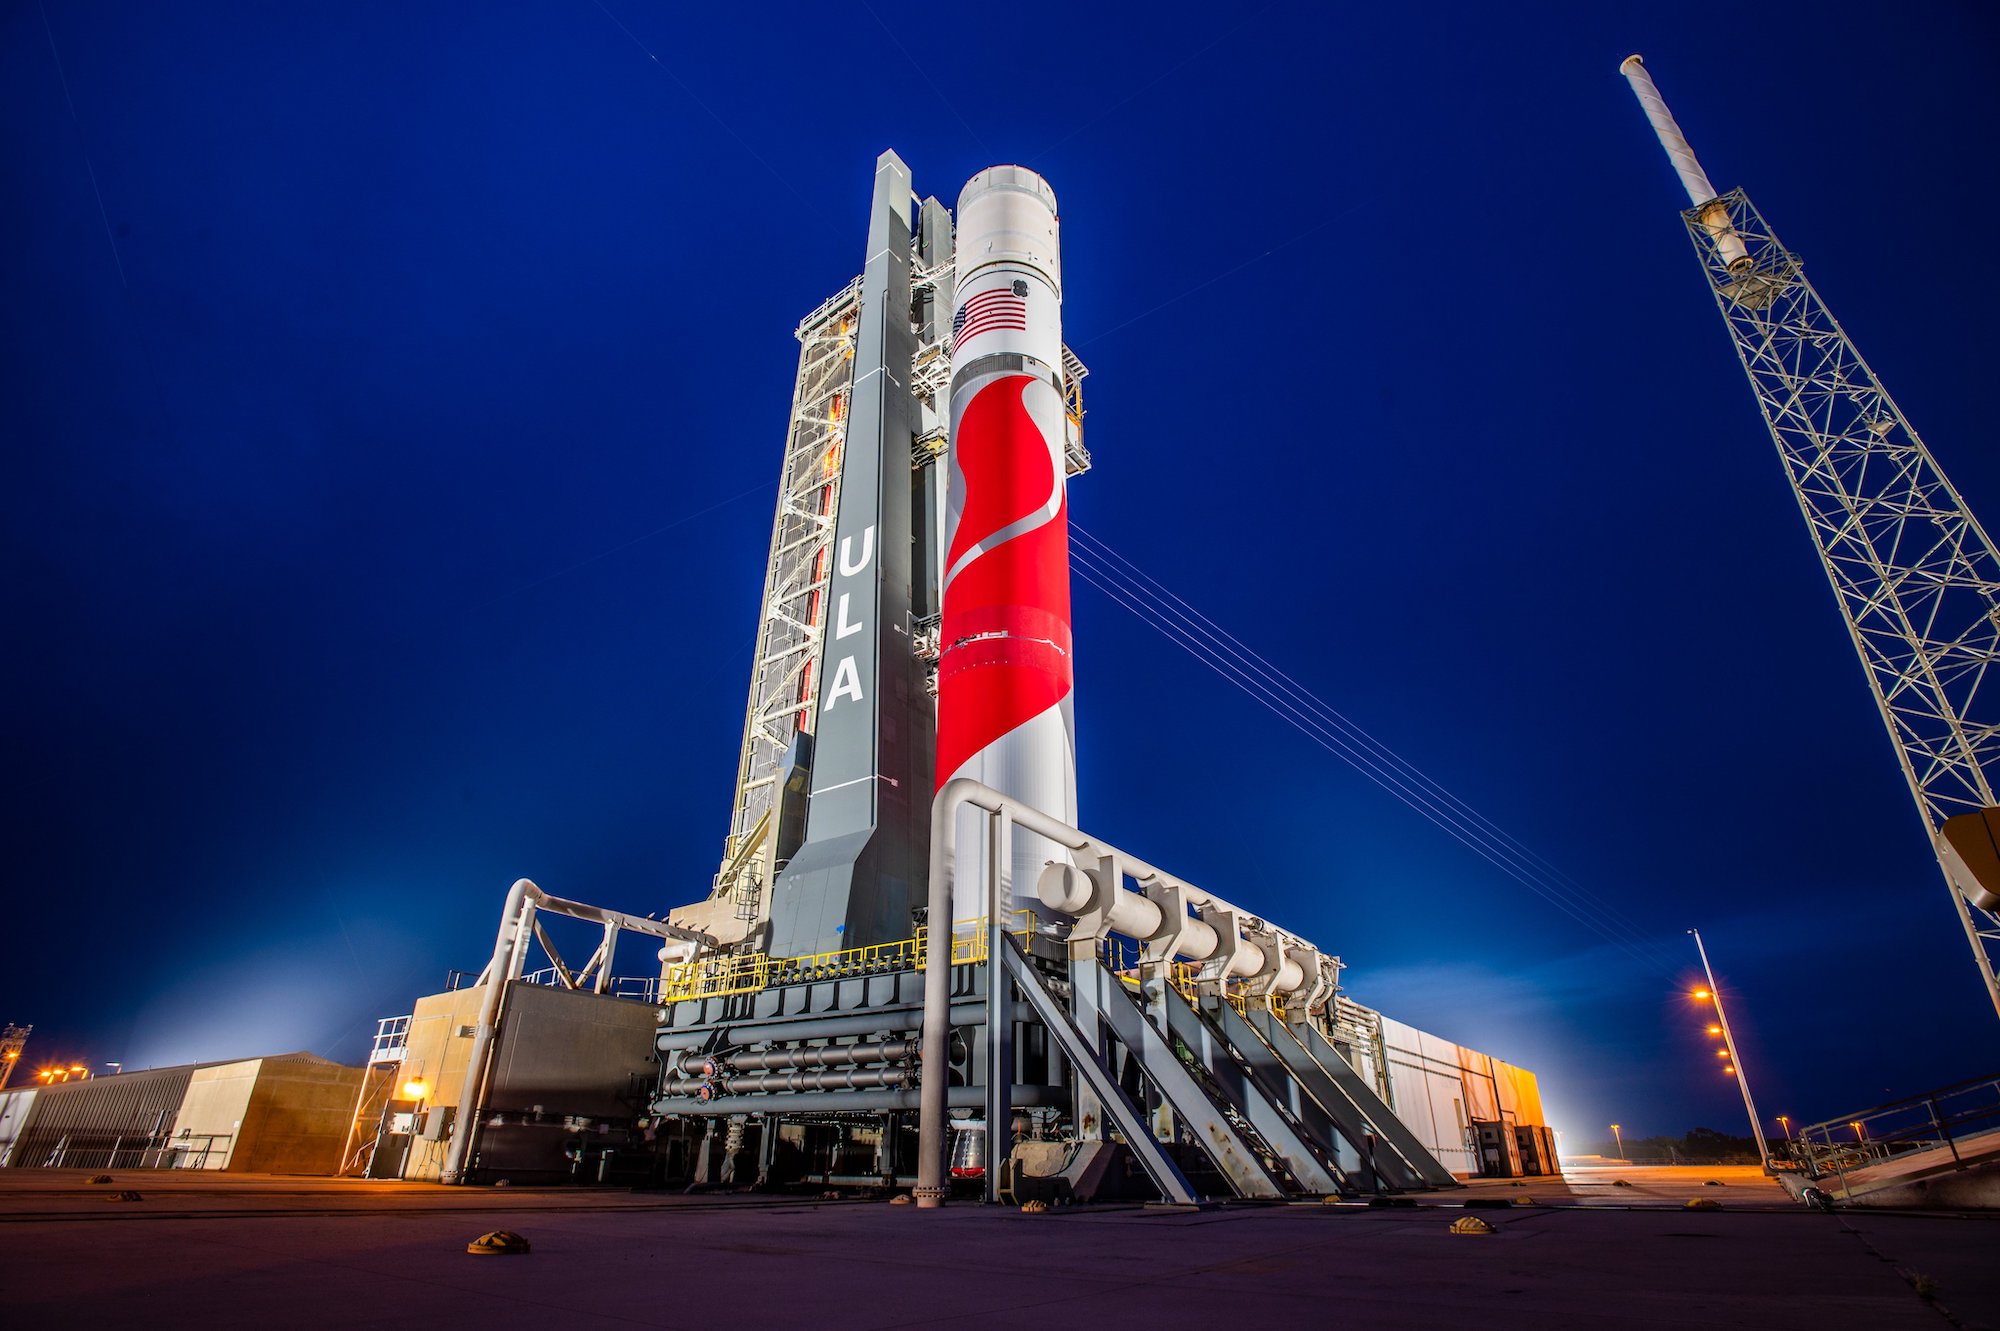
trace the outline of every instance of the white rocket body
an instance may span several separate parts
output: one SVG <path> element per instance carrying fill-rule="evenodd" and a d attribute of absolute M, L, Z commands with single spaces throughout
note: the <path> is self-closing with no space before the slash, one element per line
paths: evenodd
<path fill-rule="evenodd" d="M 999 166 L 980 172 L 964 188 L 958 201 L 950 409 L 950 456 L 939 658 L 938 784 L 968 776 L 1072 825 L 1077 822 L 1070 611 L 1058 224 L 1054 194 L 1039 176 L 1021 167 Z M 953 921 L 961 924 L 984 916 L 989 853 L 969 809 L 958 842 Z M 1032 903 L 1041 867 L 1067 854 L 1042 838 L 1018 830 L 1009 849 L 1011 905 Z"/>

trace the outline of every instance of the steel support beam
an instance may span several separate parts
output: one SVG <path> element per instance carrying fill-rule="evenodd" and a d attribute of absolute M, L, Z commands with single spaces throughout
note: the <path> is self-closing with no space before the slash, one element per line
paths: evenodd
<path fill-rule="evenodd" d="M 1250 1019 L 1269 1046 L 1332 1113 L 1350 1115 L 1350 1133 L 1373 1132 L 1379 1147 L 1386 1146 L 1422 1184 L 1437 1187 L 1455 1186 L 1458 1181 L 1402 1122 L 1328 1041 L 1308 1024 L 1288 1025 L 1269 1012 L 1256 1012 Z M 1386 1172 L 1390 1162 L 1377 1155 Z"/>
<path fill-rule="evenodd" d="M 1255 1149 L 1176 1055 L 1170 1039 L 1149 1020 L 1139 1002 L 1123 988 L 1122 982 L 1100 963 L 1093 959 L 1070 963 L 1072 986 L 1094 988 L 1096 1003 L 1112 1033 L 1139 1062 L 1143 1072 L 1175 1114 L 1179 1122 L 1228 1181 L 1239 1198 L 1277 1200 L 1286 1195 L 1283 1186 L 1262 1164 Z"/>
<path fill-rule="evenodd" d="M 1004 938 L 1004 970 L 1019 984 L 1024 997 L 1073 1068 L 1080 1084 L 1089 1087 L 1107 1117 L 1125 1137 L 1127 1145 L 1168 1202 L 1193 1205 L 1198 1199 L 1185 1175 L 1147 1130 L 1144 1113 L 1125 1096 L 1100 1059 L 1098 1050 L 1046 989 L 1038 973 L 1025 962 L 1012 938 Z M 998 1174 L 998 1162 L 989 1164 L 989 1177 Z"/>
<path fill-rule="evenodd" d="M 1339 1160 L 1341 1138 L 1322 1109 L 1299 1089 L 1297 1081 L 1272 1059 L 1261 1040 L 1226 1001 L 1213 1011 L 1200 1011 L 1176 990 L 1165 1000 L 1170 1033 L 1191 1051 L 1223 1093 L 1282 1160 L 1301 1189 L 1315 1195 L 1344 1195 L 1352 1192 Z"/>

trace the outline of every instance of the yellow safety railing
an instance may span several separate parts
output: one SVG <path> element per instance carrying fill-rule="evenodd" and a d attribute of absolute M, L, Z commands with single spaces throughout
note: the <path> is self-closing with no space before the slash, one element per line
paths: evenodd
<path fill-rule="evenodd" d="M 988 917 L 956 921 L 953 928 L 951 964 L 955 966 L 983 962 L 988 959 Z M 1033 916 L 1031 910 L 1021 909 L 1009 913 L 1007 933 L 1024 942 L 1032 932 Z M 922 966 L 926 948 L 927 929 L 920 929 L 915 941 L 918 951 L 917 965 Z"/>
<path fill-rule="evenodd" d="M 706 957 L 668 967 L 662 976 L 658 1002 L 665 1004 L 694 999 L 753 993 L 777 985 L 827 979 L 838 979 L 922 968 L 926 954 L 926 931 L 920 929 L 915 937 L 891 942 L 798 957 L 779 958 L 760 953 Z M 953 966 L 987 961 L 986 918 L 956 922 L 953 929 L 951 960 Z M 1033 915 L 1026 909 L 1010 913 L 1008 933 L 1024 940 L 1032 930 Z"/>
<path fill-rule="evenodd" d="M 1128 987 L 1138 988 L 1142 982 L 1139 973 L 1140 953 L 1136 943 L 1124 938 L 1107 936 L 1099 944 L 1099 955 L 1104 964 Z M 1171 986 L 1192 1004 L 1198 1000 L 1197 982 L 1201 968 L 1196 962 L 1175 961 L 1170 964 L 1168 974 Z M 1240 981 L 1232 978 L 1224 983 L 1229 1004 L 1244 1015 L 1251 998 L 1243 992 Z M 1276 995 L 1265 1001 L 1275 1010 L 1283 1010 Z"/>
<path fill-rule="evenodd" d="M 662 975 L 659 1002 L 668 1003 L 689 999 L 755 992 L 767 987 L 770 959 L 762 953 L 731 956 L 707 957 L 668 967 Z"/>

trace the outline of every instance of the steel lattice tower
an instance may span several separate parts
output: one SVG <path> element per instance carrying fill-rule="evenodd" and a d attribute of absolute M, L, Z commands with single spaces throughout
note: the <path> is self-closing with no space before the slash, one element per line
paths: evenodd
<path fill-rule="evenodd" d="M 1914 799 L 1935 843 L 1945 820 L 1996 805 L 1991 774 L 2000 774 L 2000 678 L 1987 679 L 2000 654 L 2000 554 L 1905 416 L 1803 272 L 1799 258 L 1784 247 L 1741 189 L 1717 196 L 1637 56 L 1622 66 L 1690 196 L 1685 224 L 1821 559 Z M 2000 916 L 1968 899 L 1947 871 L 1947 884 L 1994 1006 L 2000 1011 Z"/>

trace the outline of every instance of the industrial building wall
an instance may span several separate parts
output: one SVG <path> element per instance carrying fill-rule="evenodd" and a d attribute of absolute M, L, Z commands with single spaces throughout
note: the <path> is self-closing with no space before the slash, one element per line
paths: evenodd
<path fill-rule="evenodd" d="M 658 1008 L 648 1003 L 517 982 L 510 986 L 494 1047 L 492 1081 L 484 1100 L 486 1114 L 517 1126 L 526 1118 L 559 1126 L 565 1119 L 628 1120 L 636 1116 L 658 1071 L 652 1055 Z M 401 1076 L 425 1082 L 428 1112 L 459 1114 L 482 989 L 475 988 L 420 998 L 414 1006 Z M 442 1171 L 448 1138 L 438 1136 L 414 1141 L 402 1176 L 412 1179 L 437 1179 Z M 500 1150 L 504 1138 L 488 1132 L 484 1149 Z M 559 1131 L 550 1140 L 556 1150 L 562 1145 Z"/>
<path fill-rule="evenodd" d="M 25 1087 L 0 1093 L 0 1168 L 11 1163 L 15 1145 L 22 1133 L 38 1092 L 39 1087 Z"/>
<path fill-rule="evenodd" d="M 267 1173 L 334 1174 L 365 1070 L 309 1056 L 264 1058 L 251 1096 L 238 1150 L 231 1162 L 231 1170 Z"/>
<path fill-rule="evenodd" d="M 196 1148 L 183 1153 L 181 1166 L 238 1172 L 333 1174 L 364 1071 L 301 1053 L 198 1068 L 193 1074 L 174 1129 L 174 1138 Z M 197 1144 L 212 1140 L 216 1149 L 200 1151 Z"/>
<path fill-rule="evenodd" d="M 483 994 L 482 988 L 476 987 L 421 997 L 416 1001 L 405 1041 L 401 1081 L 420 1081 L 425 1087 L 424 1101 L 430 1104 L 454 1106 L 458 1105 Z"/>
<path fill-rule="evenodd" d="M 1457 1046 L 1385 1017 L 1382 1021 L 1393 1110 L 1453 1174 L 1468 1176 L 1478 1173 L 1478 1154 L 1468 1137 L 1471 1116 Z"/>
<path fill-rule="evenodd" d="M 544 987 L 516 985 L 510 995 L 505 1036 L 496 1053 L 494 1082 L 486 1100 L 488 1109 L 519 1112 L 543 1104 L 544 1112 L 587 1117 L 634 1118 L 648 1100 L 657 1069 L 654 1060 L 654 1039 L 658 1010 L 652 1004 Z"/>
<path fill-rule="evenodd" d="M 1483 1162 L 1474 1127 L 1478 1122 L 1501 1123 L 1511 1127 L 1542 1126 L 1545 1122 L 1536 1077 L 1530 1072 L 1384 1016 L 1382 1030 L 1388 1064 L 1392 1109 L 1453 1173 L 1469 1177 L 1493 1171 L 1493 1162 Z"/>
<path fill-rule="evenodd" d="M 252 1059 L 194 1069 L 171 1131 L 172 1139 L 190 1145 L 177 1163 L 184 1168 L 223 1170 L 231 1165 L 262 1059 Z"/>
<path fill-rule="evenodd" d="M 56 1084 L 39 1088 L 7 1164 L 13 1167 L 107 1167 L 116 1150 L 121 1161 L 130 1153 L 163 1136 L 177 1114 L 194 1068 L 190 1065 Z"/>
<path fill-rule="evenodd" d="M 423 1084 L 422 1102 L 430 1112 L 456 1112 L 463 1091 L 474 1031 L 484 991 L 480 986 L 421 997 L 416 1001 L 405 1041 L 405 1052 L 394 1096 L 402 1101 L 401 1087 L 413 1081 Z M 441 1173 L 444 1156 L 443 1141 L 414 1141 L 405 1164 L 404 1178 L 436 1180 Z M 362 1131 L 373 1132 L 375 1124 L 365 1124 Z"/>

